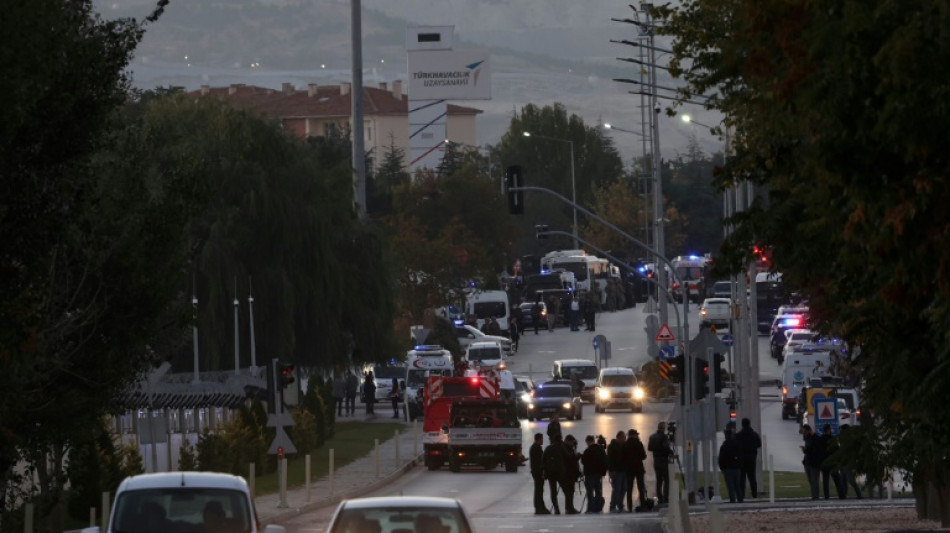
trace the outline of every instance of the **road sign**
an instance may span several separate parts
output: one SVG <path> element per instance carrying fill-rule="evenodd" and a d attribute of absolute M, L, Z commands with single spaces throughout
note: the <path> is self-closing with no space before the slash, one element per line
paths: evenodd
<path fill-rule="evenodd" d="M 734 338 L 729 333 L 725 334 L 721 337 L 721 341 L 728 347 L 732 347 L 734 343 Z"/>
<path fill-rule="evenodd" d="M 270 455 L 276 455 L 279 453 L 292 454 L 296 454 L 297 450 L 289 437 L 284 430 L 282 426 L 277 426 L 275 437 L 270 446 L 267 453 Z"/>
<path fill-rule="evenodd" d="M 659 349 L 659 358 L 664 361 L 672 360 L 675 356 L 675 346 L 660 346 Z"/>
<path fill-rule="evenodd" d="M 837 399 L 831 398 L 832 399 L 817 400 L 814 402 L 815 406 L 815 430 L 818 435 L 822 434 L 823 428 L 826 424 L 831 426 L 833 434 L 837 435 L 839 430 L 838 423 L 838 416 Z"/>
<path fill-rule="evenodd" d="M 675 337 L 667 324 L 664 323 L 655 338 L 656 341 L 661 342 L 670 342 L 675 341 Z"/>

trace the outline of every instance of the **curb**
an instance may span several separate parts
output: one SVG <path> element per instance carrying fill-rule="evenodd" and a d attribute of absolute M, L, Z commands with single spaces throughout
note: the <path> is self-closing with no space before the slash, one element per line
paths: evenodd
<path fill-rule="evenodd" d="M 379 489 L 412 470 L 423 461 L 423 454 L 419 454 L 416 458 L 409 461 L 401 467 L 364 486 L 319 499 L 298 507 L 286 509 L 271 517 L 261 521 L 266 524 L 280 524 L 287 520 L 312 511 L 337 504 L 344 500 L 355 498 Z"/>

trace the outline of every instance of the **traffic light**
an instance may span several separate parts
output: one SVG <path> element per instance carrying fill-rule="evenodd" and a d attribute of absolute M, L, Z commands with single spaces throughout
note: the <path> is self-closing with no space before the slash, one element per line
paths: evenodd
<path fill-rule="evenodd" d="M 684 355 L 678 355 L 671 359 L 672 367 L 670 370 L 669 375 L 670 381 L 673 383 L 683 383 L 684 365 Z"/>
<path fill-rule="evenodd" d="M 524 186 L 523 174 L 522 167 L 518 165 L 507 166 L 505 177 L 505 185 L 508 202 L 508 209 L 510 214 L 524 214 L 524 196 L 523 191 L 510 189 L 515 188 L 519 188 Z"/>
<path fill-rule="evenodd" d="M 548 225 L 535 225 L 536 235 L 536 239 L 547 239 L 548 237 L 547 233 L 548 229 Z"/>
<path fill-rule="evenodd" d="M 295 382 L 295 375 L 294 377 L 295 365 L 289 363 L 277 361 L 277 384 L 279 389 L 283 390 Z"/>
<path fill-rule="evenodd" d="M 706 359 L 698 358 L 693 359 L 693 372 L 691 377 L 693 384 L 694 395 L 693 400 L 699 400 L 705 398 L 707 391 L 707 387 L 709 367 Z"/>
<path fill-rule="evenodd" d="M 715 353 L 714 358 L 715 364 L 713 370 L 716 374 L 713 378 L 715 391 L 717 393 L 722 392 L 724 384 L 725 369 L 722 366 L 725 361 L 725 358 L 723 354 Z"/>

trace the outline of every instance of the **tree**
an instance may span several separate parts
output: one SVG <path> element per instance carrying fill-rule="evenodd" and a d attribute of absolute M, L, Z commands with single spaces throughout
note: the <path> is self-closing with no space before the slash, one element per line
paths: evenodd
<path fill-rule="evenodd" d="M 675 36 L 671 72 L 688 82 L 687 94 L 713 94 L 709 105 L 725 113 L 735 131 L 736 149 L 717 178 L 720 187 L 748 179 L 768 192 L 735 221 L 738 225 L 723 246 L 734 272 L 750 259 L 753 243 L 768 244 L 776 270 L 782 271 L 786 287 L 808 296 L 812 317 L 823 331 L 839 334 L 860 350 L 854 361 L 863 376 L 863 397 L 874 420 L 856 427 L 853 442 L 875 438 L 882 446 L 853 449 L 855 454 L 877 453 L 884 467 L 903 469 L 914 488 L 919 514 L 950 526 L 950 412 L 943 407 L 950 382 L 950 268 L 950 249 L 947 245 L 949 189 L 946 185 L 950 156 L 943 141 L 950 118 L 949 73 L 931 66 L 947 63 L 950 52 L 943 39 L 950 15 L 942 4 L 920 0 L 865 2 L 851 0 L 830 5 L 805 2 L 688 2 L 656 13 L 670 21 L 663 31 Z"/>
<path fill-rule="evenodd" d="M 576 188 L 577 203 L 590 208 L 594 199 L 594 191 L 621 178 L 623 174 L 622 161 L 611 140 L 603 135 L 600 129 L 587 126 L 578 115 L 568 115 L 563 105 L 557 103 L 552 106 L 538 107 L 529 103 L 512 119 L 508 130 L 494 150 L 503 167 L 517 164 L 523 167 L 526 185 L 545 187 L 567 198 L 572 199 L 572 188 Z M 525 215 L 517 217 L 521 238 L 513 245 L 519 256 L 529 253 L 539 257 L 547 251 L 534 238 L 534 225 L 545 224 L 555 229 L 571 232 L 573 224 L 573 207 L 549 195 L 529 192 L 525 198 Z M 574 247 L 571 240 L 549 239 L 545 244 L 553 249 Z M 567 141 L 573 141 L 574 163 L 574 179 L 572 180 L 571 150 Z M 585 222 L 584 214 L 578 211 L 578 224 L 582 226 Z M 536 134 L 534 138 L 524 137 L 524 132 Z"/>

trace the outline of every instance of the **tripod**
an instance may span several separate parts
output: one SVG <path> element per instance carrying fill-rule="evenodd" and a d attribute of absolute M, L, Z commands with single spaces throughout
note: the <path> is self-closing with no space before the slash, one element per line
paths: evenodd
<path fill-rule="evenodd" d="M 585 477 L 582 475 L 577 478 L 576 483 L 575 495 L 581 497 L 581 504 L 575 508 L 581 513 L 585 513 L 587 502 L 585 487 Z"/>

